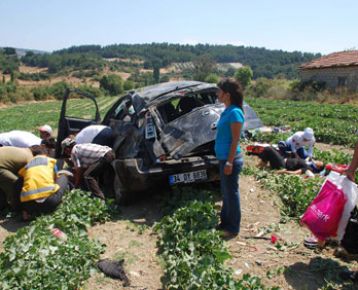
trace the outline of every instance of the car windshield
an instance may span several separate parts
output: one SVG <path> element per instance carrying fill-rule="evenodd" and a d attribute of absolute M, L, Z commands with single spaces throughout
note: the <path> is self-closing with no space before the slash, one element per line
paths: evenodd
<path fill-rule="evenodd" d="M 217 97 L 215 92 L 211 92 L 207 93 L 193 94 L 188 95 L 175 97 L 168 101 L 157 106 L 157 108 L 164 122 L 168 123 L 190 112 L 194 109 L 200 107 L 211 104 L 215 104 Z"/>

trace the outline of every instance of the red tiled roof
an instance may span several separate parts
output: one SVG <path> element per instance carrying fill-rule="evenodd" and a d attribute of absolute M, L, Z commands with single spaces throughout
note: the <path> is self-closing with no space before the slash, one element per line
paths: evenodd
<path fill-rule="evenodd" d="M 325 68 L 332 67 L 353 66 L 358 66 L 358 50 L 354 50 L 350 51 L 336 52 L 322 57 L 318 59 L 313 60 L 310 62 L 303 64 L 298 68 L 302 69 L 306 69 Z"/>

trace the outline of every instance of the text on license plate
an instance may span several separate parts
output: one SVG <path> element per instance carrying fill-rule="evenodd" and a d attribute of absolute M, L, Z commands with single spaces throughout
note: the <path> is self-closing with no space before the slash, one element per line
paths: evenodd
<path fill-rule="evenodd" d="M 182 173 L 171 175 L 169 177 L 169 181 L 170 185 L 171 185 L 179 183 L 190 183 L 194 182 L 198 180 L 203 180 L 207 179 L 207 174 L 206 170 L 200 170 L 198 171 Z"/>

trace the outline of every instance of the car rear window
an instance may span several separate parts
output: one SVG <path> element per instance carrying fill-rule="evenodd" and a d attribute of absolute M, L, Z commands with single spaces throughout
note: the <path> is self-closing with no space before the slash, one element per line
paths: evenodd
<path fill-rule="evenodd" d="M 164 122 L 168 123 L 190 112 L 194 109 L 200 107 L 211 104 L 215 104 L 217 97 L 215 92 L 210 92 L 208 93 L 193 94 L 182 96 L 174 97 L 169 101 L 161 104 L 157 106 L 157 108 Z"/>

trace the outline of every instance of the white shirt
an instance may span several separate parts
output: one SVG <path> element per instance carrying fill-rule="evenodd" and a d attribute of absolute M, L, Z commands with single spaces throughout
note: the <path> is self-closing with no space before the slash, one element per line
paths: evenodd
<path fill-rule="evenodd" d="M 303 134 L 304 136 L 304 132 L 302 131 L 298 131 L 286 140 L 286 144 L 289 145 L 290 145 L 292 152 L 296 153 L 296 151 L 300 148 L 304 147 L 308 147 L 308 149 L 307 153 L 309 157 L 312 157 L 313 151 L 313 147 L 315 143 L 315 139 L 314 136 L 311 140 L 307 141 L 304 141 Z"/>
<path fill-rule="evenodd" d="M 106 128 L 108 128 L 108 126 L 100 125 L 91 125 L 84 128 L 76 135 L 75 140 L 76 144 L 81 144 L 92 143 L 93 139 L 103 130 Z"/>
<path fill-rule="evenodd" d="M 26 148 L 35 145 L 40 145 L 42 140 L 38 137 L 31 133 L 26 131 L 14 130 L 13 131 L 2 133 L 0 133 L 0 144 L 4 146 L 10 146 Z"/>

